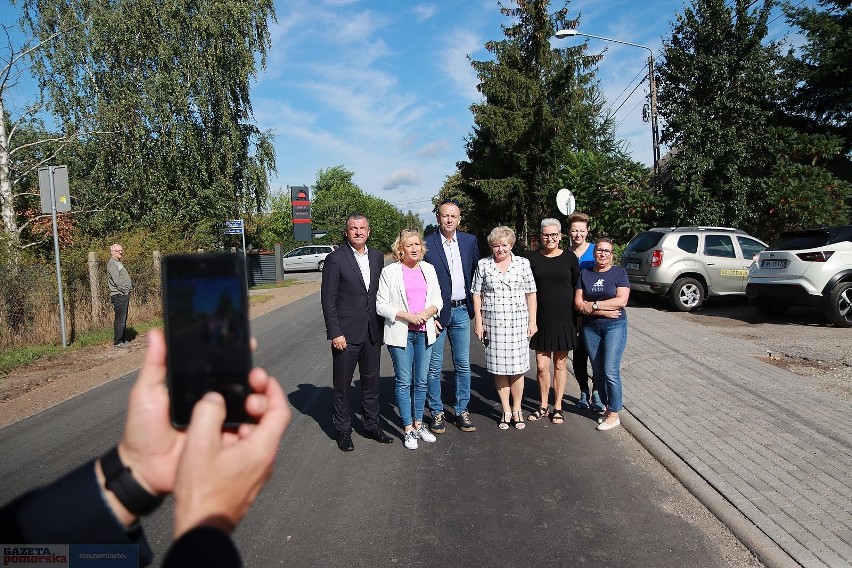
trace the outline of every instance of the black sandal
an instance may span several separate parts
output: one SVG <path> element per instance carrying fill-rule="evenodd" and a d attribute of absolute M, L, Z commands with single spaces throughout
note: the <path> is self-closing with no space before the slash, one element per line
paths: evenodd
<path fill-rule="evenodd" d="M 513 419 L 512 420 L 514 424 L 514 428 L 520 430 L 525 428 L 526 424 L 525 424 L 522 411 L 512 412 Z"/>
<path fill-rule="evenodd" d="M 555 425 L 564 423 L 564 417 L 561 409 L 554 409 L 550 415 L 550 419 L 551 423 Z"/>
<path fill-rule="evenodd" d="M 532 421 L 536 421 L 541 419 L 547 416 L 548 412 L 548 407 L 540 407 L 534 412 L 528 415 L 528 420 Z"/>
<path fill-rule="evenodd" d="M 510 426 L 510 424 L 508 420 L 507 419 L 507 414 L 508 414 L 511 419 L 511 413 L 505 413 L 505 411 L 502 415 L 501 421 L 498 424 L 498 428 L 502 430 L 508 430 Z"/>

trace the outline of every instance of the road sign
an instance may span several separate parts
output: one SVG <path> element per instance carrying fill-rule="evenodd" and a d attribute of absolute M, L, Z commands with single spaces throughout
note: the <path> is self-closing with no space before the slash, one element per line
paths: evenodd
<path fill-rule="evenodd" d="M 298 241 L 307 241 L 311 240 L 311 212 L 309 190 L 308 186 L 290 186 L 294 239 Z"/>
<path fill-rule="evenodd" d="M 239 219 L 237 220 L 226 220 L 222 225 L 222 234 L 243 234 L 244 232 L 243 219 Z"/>
<path fill-rule="evenodd" d="M 38 172 L 40 193 L 42 209 L 42 213 L 49 214 L 53 212 L 53 204 L 51 198 L 51 190 L 50 186 L 51 176 L 51 169 L 53 174 L 53 185 L 55 206 L 58 213 L 68 212 L 71 211 L 68 171 L 67 166 L 61 165 L 62 166 L 45 167 L 39 168 Z"/>

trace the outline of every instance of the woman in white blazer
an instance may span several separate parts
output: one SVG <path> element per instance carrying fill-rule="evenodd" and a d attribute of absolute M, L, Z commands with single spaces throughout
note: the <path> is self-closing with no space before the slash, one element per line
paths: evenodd
<path fill-rule="evenodd" d="M 436 338 L 435 317 L 443 306 L 440 287 L 434 267 L 422 260 L 426 247 L 419 231 L 407 229 L 402 231 L 392 246 L 395 263 L 387 266 L 382 270 L 377 295 L 377 313 L 385 318 L 384 340 L 394 365 L 396 398 L 404 429 L 404 446 L 408 449 L 417 449 L 418 441 L 435 442 L 436 438 L 422 423 L 427 387 L 427 376 L 432 346 Z"/>

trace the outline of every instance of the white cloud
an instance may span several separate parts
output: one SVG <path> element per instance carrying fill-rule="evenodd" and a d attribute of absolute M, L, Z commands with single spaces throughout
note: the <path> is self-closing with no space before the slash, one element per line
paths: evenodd
<path fill-rule="evenodd" d="M 381 188 L 382 191 L 388 191 L 397 190 L 403 187 L 410 186 L 419 186 L 422 181 L 422 177 L 419 173 L 409 169 L 396 170 L 388 176 Z"/>
<path fill-rule="evenodd" d="M 454 86 L 459 95 L 472 102 L 480 99 L 480 95 L 477 89 L 478 80 L 467 56 L 481 49 L 484 43 L 477 35 L 465 29 L 458 28 L 447 33 L 439 54 L 439 65 Z"/>
<path fill-rule="evenodd" d="M 414 7 L 412 11 L 415 15 L 416 19 L 420 22 L 424 21 L 433 17 L 438 9 L 434 5 L 428 4 L 421 4 Z"/>
<path fill-rule="evenodd" d="M 449 142 L 443 138 L 422 146 L 417 152 L 417 156 L 423 158 L 433 158 L 445 153 L 451 148 Z"/>

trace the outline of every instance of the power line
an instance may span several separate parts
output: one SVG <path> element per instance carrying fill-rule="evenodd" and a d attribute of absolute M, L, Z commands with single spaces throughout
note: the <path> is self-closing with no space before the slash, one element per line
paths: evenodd
<path fill-rule="evenodd" d="M 643 101 L 641 100 L 627 113 L 626 113 L 625 117 L 620 120 L 615 126 L 616 130 L 620 125 L 624 120 L 625 120 L 637 109 L 639 105 L 643 103 Z"/>
<path fill-rule="evenodd" d="M 622 106 L 626 103 L 639 87 L 643 84 L 644 80 L 644 77 L 643 80 L 638 83 L 631 92 L 625 99 L 612 113 L 612 115 L 615 115 Z"/>
<path fill-rule="evenodd" d="M 774 22 L 785 15 L 782 9 L 782 13 L 777 16 L 773 19 L 771 20 L 767 23 L 767 27 Z M 794 9 L 800 6 L 805 3 L 806 0 L 801 0 L 799 3 L 792 7 L 792 9 Z"/>
<path fill-rule="evenodd" d="M 633 83 L 645 70 L 643 66 L 635 76 L 630 80 L 622 91 L 619 95 L 615 97 L 613 104 L 619 100 L 624 93 Z M 644 78 L 641 80 L 644 81 Z"/>

